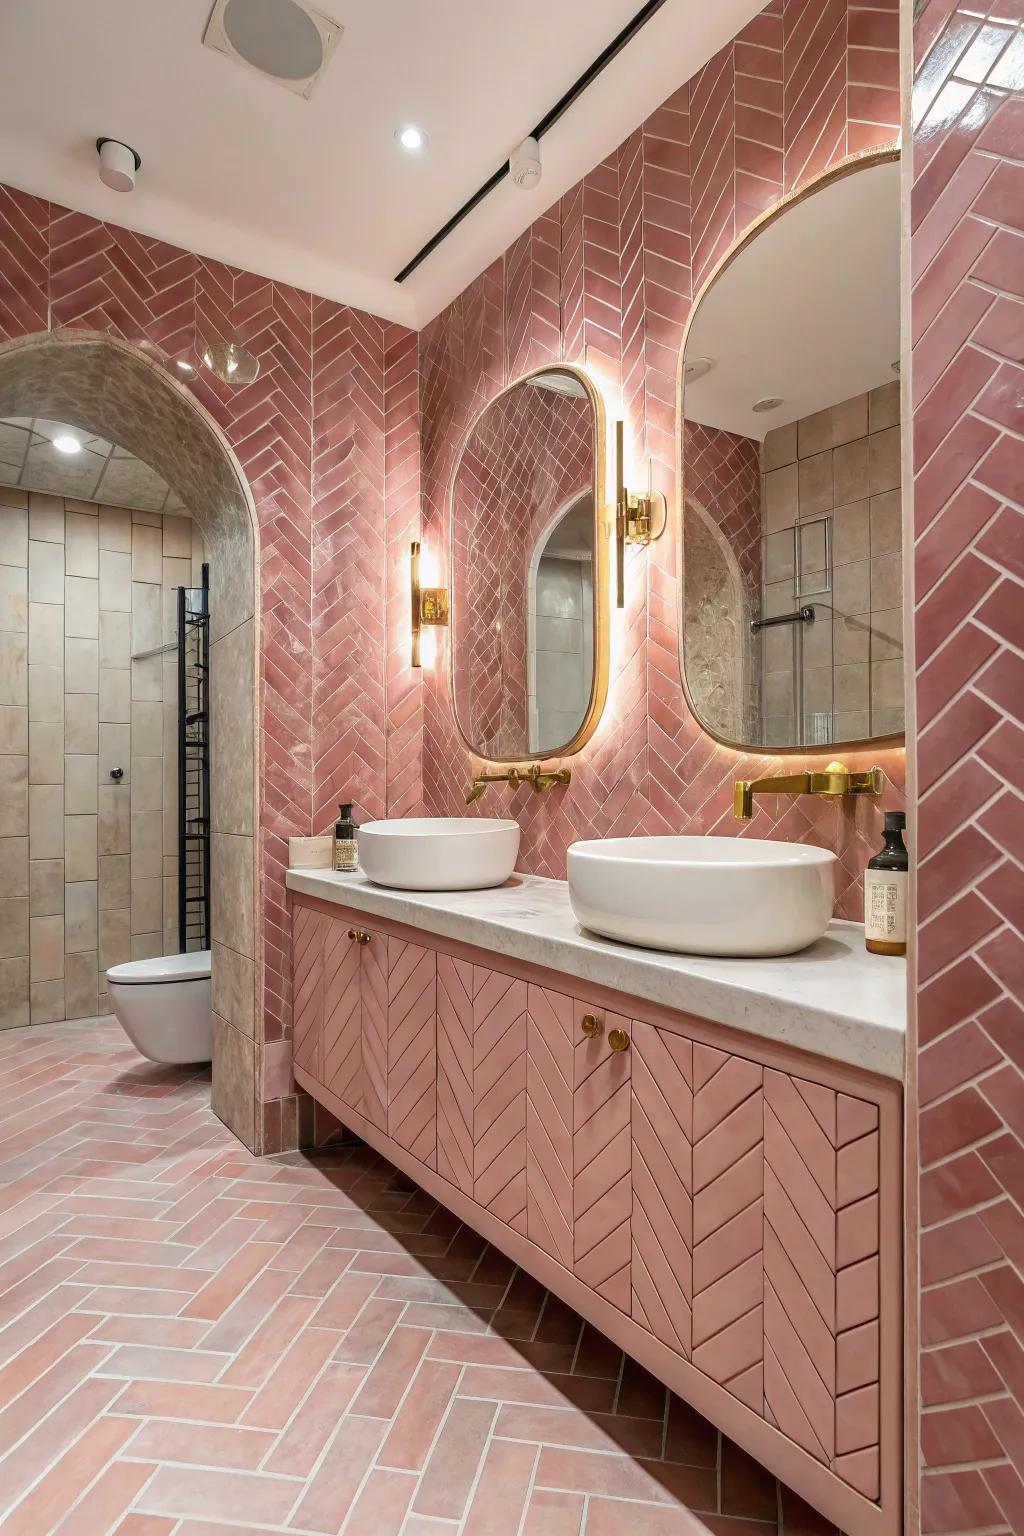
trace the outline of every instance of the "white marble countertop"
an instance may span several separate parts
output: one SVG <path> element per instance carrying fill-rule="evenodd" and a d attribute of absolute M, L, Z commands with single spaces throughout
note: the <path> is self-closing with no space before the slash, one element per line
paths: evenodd
<path fill-rule="evenodd" d="M 416 892 L 392 890 L 374 884 L 361 873 L 341 874 L 329 870 L 289 869 L 287 888 L 570 976 L 612 988 L 637 999 L 654 1002 L 901 1081 L 903 1077 L 906 1022 L 906 965 L 904 959 L 871 955 L 865 950 L 861 925 L 835 919 L 821 940 L 798 954 L 781 958 L 737 959 L 668 954 L 602 939 L 579 927 L 572 912 L 566 882 L 518 873 L 498 889 L 460 892 Z"/>

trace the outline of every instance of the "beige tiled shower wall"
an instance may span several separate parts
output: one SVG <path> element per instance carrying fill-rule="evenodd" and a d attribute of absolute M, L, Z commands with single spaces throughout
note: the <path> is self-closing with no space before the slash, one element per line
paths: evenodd
<path fill-rule="evenodd" d="M 763 631 L 763 705 L 767 742 L 795 740 L 798 675 L 802 676 L 805 740 L 811 741 L 814 716 L 834 715 L 831 739 L 848 740 L 902 731 L 904 723 L 902 617 L 900 382 L 894 381 L 768 433 L 762 447 L 763 611 L 766 617 L 792 611 L 801 603 L 813 604 L 818 616 L 811 626 L 783 626 Z M 831 560 L 826 557 L 826 527 L 830 532 Z"/>
<path fill-rule="evenodd" d="M 0 1028 L 90 1016 L 108 1007 L 102 978 L 109 965 L 177 949 L 177 683 L 174 653 L 134 662 L 131 656 L 175 639 L 175 589 L 201 580 L 202 550 L 191 520 L 0 487 Z M 109 776 L 117 766 L 124 770 L 120 783 Z"/>

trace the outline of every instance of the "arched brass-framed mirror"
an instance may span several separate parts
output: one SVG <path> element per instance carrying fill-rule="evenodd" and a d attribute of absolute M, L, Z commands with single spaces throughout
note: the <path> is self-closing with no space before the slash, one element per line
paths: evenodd
<path fill-rule="evenodd" d="M 601 396 L 585 372 L 568 364 L 542 367 L 512 382 L 484 406 L 468 431 L 452 479 L 449 531 L 451 614 L 449 680 L 454 719 L 463 743 L 478 757 L 507 765 L 575 754 L 593 734 L 607 699 L 609 660 L 609 554 L 611 533 L 606 488 L 606 421 Z"/>
<path fill-rule="evenodd" d="M 904 724 L 900 336 L 900 153 L 896 145 L 846 159 L 769 209 L 727 253 L 702 286 L 689 317 L 680 353 L 677 423 L 678 521 L 682 553 L 679 620 L 682 682 L 690 709 L 707 732 L 726 745 L 775 753 L 902 741 Z"/>

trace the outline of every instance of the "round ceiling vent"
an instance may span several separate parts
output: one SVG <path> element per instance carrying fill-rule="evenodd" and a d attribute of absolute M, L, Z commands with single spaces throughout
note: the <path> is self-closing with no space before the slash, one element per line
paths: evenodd
<path fill-rule="evenodd" d="M 309 96 L 343 30 L 339 23 L 312 7 L 295 0 L 216 0 L 204 38 L 205 45 L 226 54 L 298 94 Z"/>

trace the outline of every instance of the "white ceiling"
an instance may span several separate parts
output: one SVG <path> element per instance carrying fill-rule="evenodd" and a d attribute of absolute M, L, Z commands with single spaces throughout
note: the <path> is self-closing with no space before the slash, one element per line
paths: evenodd
<path fill-rule="evenodd" d="M 900 357 L 900 166 L 896 161 L 864 169 L 833 182 L 765 226 L 709 289 L 696 309 L 686 340 L 686 362 L 702 357 L 714 360 L 714 369 L 684 387 L 686 418 L 761 441 L 770 430 L 856 396 L 893 379 L 892 363 Z M 763 415 L 750 410 L 755 400 L 782 396 L 783 405 Z"/>
<path fill-rule="evenodd" d="M 163 479 L 147 465 L 122 448 L 70 425 L 37 418 L 13 418 L 0 419 L 0 484 L 77 499 L 164 513 L 184 513 L 183 504 Z M 67 454 L 53 447 L 53 439 L 64 434 L 75 437 L 82 445 L 79 453 Z"/>
<path fill-rule="evenodd" d="M 211 0 L 3 0 L 0 4 L 0 180 L 107 220 L 407 324 L 422 325 L 760 10 L 764 0 L 670 0 L 542 142 L 544 174 L 540 187 L 524 193 L 505 180 L 405 285 L 392 277 L 498 166 L 640 7 L 638 0 L 320 0 L 346 30 L 309 101 L 201 45 Z M 114 193 L 98 182 L 94 142 L 99 135 L 122 139 L 137 149 L 144 161 L 134 193 Z M 393 131 L 412 121 L 431 135 L 427 153 L 413 157 L 398 150 Z"/>

